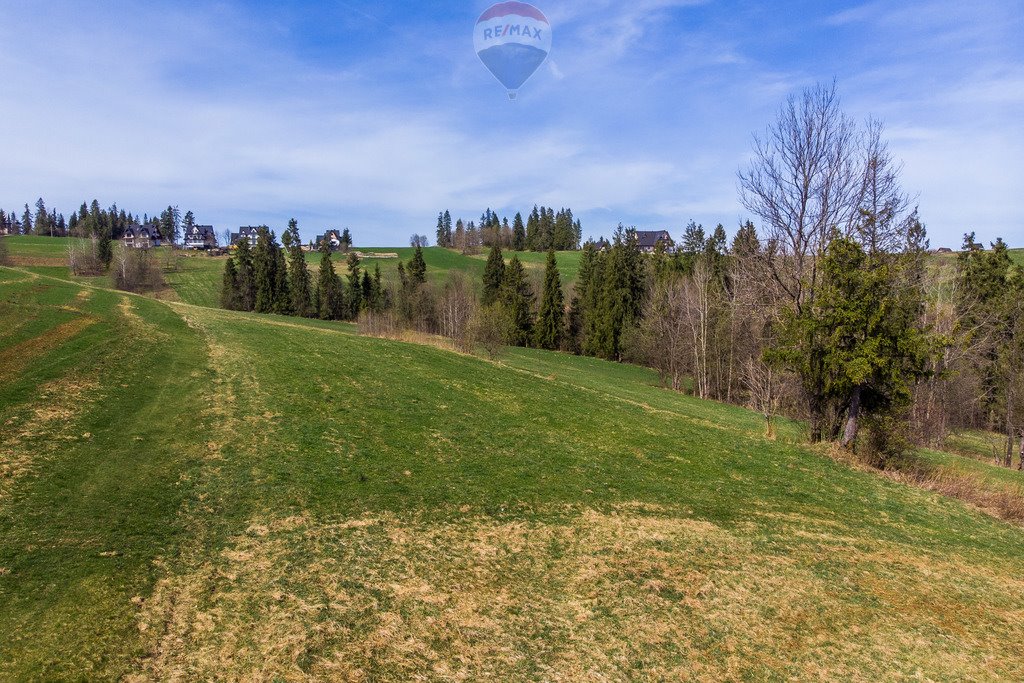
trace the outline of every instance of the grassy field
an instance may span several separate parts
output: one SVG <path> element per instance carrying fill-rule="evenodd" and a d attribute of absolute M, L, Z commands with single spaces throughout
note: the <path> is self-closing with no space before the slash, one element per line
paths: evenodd
<path fill-rule="evenodd" d="M 1018 265 L 1024 268 L 1024 249 L 1011 249 L 1009 252 L 1011 259 Z"/>
<path fill-rule="evenodd" d="M 1022 680 L 1024 659 L 1017 645 L 1024 604 L 1024 539 L 1020 530 L 952 500 L 846 466 L 800 444 L 799 425 L 785 424 L 777 441 L 764 440 L 761 419 L 752 413 L 658 389 L 653 373 L 643 369 L 531 350 L 512 350 L 495 363 L 426 346 L 356 336 L 351 326 L 229 312 L 120 294 L 25 271 L 0 270 L 0 679 L 501 680 Z"/>
<path fill-rule="evenodd" d="M 165 278 L 170 289 L 159 296 L 201 306 L 214 307 L 218 305 L 225 258 L 210 257 L 202 253 L 178 252 L 177 266 L 165 269 Z M 69 239 L 28 236 L 5 237 L 16 266 L 30 268 L 34 273 L 65 278 L 69 276 L 66 264 Z M 439 285 L 454 271 L 461 271 L 476 284 L 482 277 L 487 254 L 469 256 L 450 250 L 433 247 L 424 250 L 429 280 Z M 397 266 L 400 261 L 406 262 L 413 257 L 414 248 L 364 248 L 359 251 L 365 254 L 381 254 L 389 257 L 363 259 L 363 267 L 371 269 L 379 263 L 384 279 L 397 280 Z M 578 273 L 581 252 L 559 252 L 557 256 L 563 284 L 573 283 Z M 517 252 L 529 272 L 540 286 L 547 254 L 528 252 Z M 77 279 L 81 282 L 103 286 L 108 282 L 108 277 Z M 318 268 L 321 254 L 313 252 L 306 255 L 311 268 Z M 152 251 L 158 259 L 169 264 L 167 248 L 159 248 Z M 335 255 L 335 267 L 340 272 L 344 271 L 345 255 Z M 510 259 L 513 252 L 508 252 L 505 257 Z"/>

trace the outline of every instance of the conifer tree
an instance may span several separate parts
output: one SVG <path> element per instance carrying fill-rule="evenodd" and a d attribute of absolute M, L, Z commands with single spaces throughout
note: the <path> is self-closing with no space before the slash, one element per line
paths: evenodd
<path fill-rule="evenodd" d="M 318 279 L 317 294 L 318 314 L 321 319 L 328 320 L 338 320 L 343 319 L 345 312 L 345 302 L 341 282 L 333 267 L 329 243 L 325 239 L 321 245 L 321 260 Z"/>
<path fill-rule="evenodd" d="M 268 313 L 273 312 L 276 299 L 275 286 L 277 282 L 276 273 L 276 260 L 273 253 L 276 246 L 269 229 L 264 226 L 259 228 L 257 243 L 253 253 L 253 265 L 255 289 L 254 311 L 258 313 Z"/>
<path fill-rule="evenodd" d="M 33 217 L 27 202 L 24 206 L 24 211 L 22 217 L 22 227 L 24 234 L 31 234 L 33 227 Z"/>
<path fill-rule="evenodd" d="M 274 298 L 273 311 L 278 314 L 285 315 L 293 315 L 293 311 L 288 276 L 288 272 L 284 252 L 276 242 L 272 244 L 274 263 Z"/>
<path fill-rule="evenodd" d="M 289 222 L 289 227 L 285 234 L 287 236 L 289 255 L 289 270 L 290 280 L 289 289 L 291 297 L 291 310 L 294 315 L 302 317 L 310 317 L 316 314 L 311 299 L 311 282 L 305 255 L 302 250 L 296 219 L 292 218 Z"/>
<path fill-rule="evenodd" d="M 240 239 L 236 246 L 235 258 L 239 294 L 237 300 L 238 310 L 252 311 L 255 304 L 255 278 L 252 249 L 247 239 Z"/>
<path fill-rule="evenodd" d="M 532 310 L 534 299 L 532 289 L 526 277 L 525 269 L 517 256 L 513 256 L 506 268 L 501 291 L 500 302 L 507 316 L 509 322 L 507 343 L 515 346 L 527 346 L 531 338 L 532 328 Z"/>
<path fill-rule="evenodd" d="M 525 249 L 537 252 L 540 241 L 540 214 L 537 206 L 535 205 L 527 220 L 526 228 Z"/>
<path fill-rule="evenodd" d="M 436 232 L 436 244 L 440 247 L 447 247 L 444 224 L 444 215 L 442 211 L 438 216 Z"/>
<path fill-rule="evenodd" d="M 483 274 L 483 289 L 481 299 L 482 305 L 489 306 L 493 304 L 498 300 L 505 271 L 505 264 L 500 246 L 496 244 L 490 250 L 488 258 Z"/>
<path fill-rule="evenodd" d="M 223 276 L 220 303 L 222 308 L 230 310 L 237 310 L 240 308 L 239 295 L 239 286 L 238 277 L 233 258 L 228 258 L 226 262 Z"/>
<path fill-rule="evenodd" d="M 564 335 L 564 300 L 556 258 L 554 249 L 548 251 L 543 291 L 537 324 L 534 330 L 534 345 L 540 348 L 550 350 L 556 350 L 560 348 Z"/>
<path fill-rule="evenodd" d="M 348 295 L 346 298 L 349 310 L 349 319 L 358 319 L 359 313 L 363 306 L 361 278 L 360 275 L 360 260 L 357 254 L 353 252 L 347 257 L 348 281 Z"/>
<path fill-rule="evenodd" d="M 413 258 L 409 261 L 408 271 L 409 277 L 411 281 L 417 284 L 424 284 L 426 281 L 426 274 L 427 268 L 421 247 L 417 246 L 415 250 Z"/>
<path fill-rule="evenodd" d="M 517 212 L 514 218 L 512 230 L 513 231 L 512 244 L 513 251 L 522 251 L 526 249 L 526 244 L 527 240 L 526 231 L 521 213 Z"/>

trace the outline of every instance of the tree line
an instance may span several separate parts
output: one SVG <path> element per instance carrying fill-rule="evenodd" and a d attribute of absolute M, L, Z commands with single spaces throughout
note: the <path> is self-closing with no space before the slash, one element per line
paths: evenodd
<path fill-rule="evenodd" d="M 17 212 L 0 209 L 0 231 L 13 235 L 28 235 L 62 237 L 106 237 L 113 240 L 121 239 L 128 227 L 133 225 L 155 223 L 159 228 L 164 239 L 170 242 L 177 242 L 183 229 L 190 229 L 195 223 L 194 212 L 188 211 L 183 215 L 177 206 L 170 206 L 152 215 L 144 214 L 142 218 L 118 207 L 116 203 L 104 209 L 96 199 L 81 204 L 80 208 L 72 212 L 68 218 L 54 209 L 48 209 L 42 197 L 35 202 L 35 212 L 26 203 L 19 217 Z"/>
<path fill-rule="evenodd" d="M 788 100 L 771 126 L 755 140 L 753 160 L 738 174 L 742 203 L 759 222 L 745 221 L 729 242 L 723 225 L 708 231 L 691 221 L 676 248 L 662 244 L 650 255 L 639 248 L 635 230 L 619 225 L 609 243 L 583 245 L 577 281 L 563 285 L 552 240 L 543 272 L 528 271 L 516 255 L 506 261 L 504 249 L 526 246 L 530 227 L 515 219 L 503 239 L 506 221 L 487 211 L 480 223 L 492 230 L 489 254 L 479 283 L 452 271 L 442 283 L 428 281 L 422 248 L 398 268 L 397 281 L 382 281 L 379 268 L 371 278 L 350 255 L 347 279 L 335 274 L 329 253 L 323 253 L 317 282 L 311 283 L 301 252 L 287 245 L 289 273 L 271 232 L 265 231 L 251 259 L 241 248 L 225 271 L 225 306 L 358 321 L 366 333 L 389 335 L 408 330 L 445 336 L 461 349 L 497 353 L 503 345 L 529 346 L 642 364 L 656 369 L 666 387 L 757 409 L 765 417 L 767 434 L 773 434 L 778 414 L 806 421 L 810 442 L 828 441 L 859 452 L 877 467 L 892 466 L 914 444 L 941 446 L 952 429 L 981 428 L 1004 433 L 1006 446 L 996 456 L 1009 467 L 1016 441 L 1024 448 L 1024 273 L 1012 263 L 1002 239 L 985 248 L 969 233 L 955 262 L 942 266 L 931 259 L 926 229 L 900 182 L 900 167 L 889 152 L 879 122 L 856 123 L 842 111 L 835 88 L 818 86 Z M 559 215 L 538 207 L 528 222 L 555 226 Z M 439 244 L 448 245 L 449 215 L 439 215 Z M 561 226 L 579 225 L 564 212 Z"/>
<path fill-rule="evenodd" d="M 553 208 L 535 205 L 525 221 L 518 211 L 511 222 L 507 217 L 501 218 L 489 208 L 481 215 L 479 223 L 472 221 L 465 223 L 460 217 L 453 226 L 449 210 L 439 213 L 435 235 L 437 246 L 459 250 L 465 253 L 478 253 L 481 249 L 495 246 L 516 251 L 546 252 L 551 249 L 558 251 L 579 250 L 582 238 L 582 227 L 580 221 L 574 217 L 571 209 L 562 208 L 556 212 Z"/>

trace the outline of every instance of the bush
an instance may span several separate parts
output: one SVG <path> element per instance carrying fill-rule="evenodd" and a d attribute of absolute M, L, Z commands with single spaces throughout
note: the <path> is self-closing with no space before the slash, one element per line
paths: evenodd
<path fill-rule="evenodd" d="M 906 466 L 907 462 L 913 451 L 910 439 L 908 438 L 906 422 L 890 414 L 874 415 L 868 414 L 863 419 L 864 434 L 861 441 L 862 449 L 859 455 L 867 464 L 881 470 L 900 469 Z"/>
<path fill-rule="evenodd" d="M 91 276 L 103 274 L 105 265 L 101 255 L 101 243 L 95 235 L 90 238 L 82 241 L 73 240 L 68 247 L 68 255 L 69 267 L 72 273 L 77 276 Z"/>
<path fill-rule="evenodd" d="M 121 247 L 117 254 L 112 275 L 114 286 L 119 290 L 134 292 L 148 292 L 159 291 L 165 287 L 163 275 L 159 265 L 148 250 L 133 249 Z"/>
<path fill-rule="evenodd" d="M 489 358 L 496 359 L 505 347 L 505 341 L 511 322 L 508 315 L 500 304 L 478 308 L 469 321 L 468 335 L 472 342 L 473 348 L 482 348 Z"/>

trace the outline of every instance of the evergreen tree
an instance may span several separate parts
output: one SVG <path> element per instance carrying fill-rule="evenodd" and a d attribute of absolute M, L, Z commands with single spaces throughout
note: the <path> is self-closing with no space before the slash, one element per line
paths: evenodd
<path fill-rule="evenodd" d="M 182 226 L 183 234 L 188 236 L 191 230 L 196 224 L 194 213 L 190 210 L 185 213 L 185 214 L 182 220 Z"/>
<path fill-rule="evenodd" d="M 595 323 L 593 338 L 588 340 L 595 355 L 605 358 L 617 360 L 621 358 L 623 333 L 626 328 L 635 324 L 639 319 L 646 287 L 643 254 L 639 251 L 635 229 L 624 230 L 621 224 L 616 233 L 613 247 L 608 255 L 600 297 L 593 313 Z"/>
<path fill-rule="evenodd" d="M 258 313 L 272 313 L 277 299 L 275 287 L 278 281 L 276 274 L 277 261 L 274 254 L 277 246 L 269 227 L 261 226 L 258 232 L 257 243 L 253 252 L 253 268 L 255 284 L 255 292 L 254 311 Z"/>
<path fill-rule="evenodd" d="M 483 274 L 483 289 L 481 299 L 482 305 L 489 306 L 493 304 L 498 300 L 505 271 L 505 264 L 500 246 L 496 244 L 490 250 L 487 262 Z"/>
<path fill-rule="evenodd" d="M 43 199 L 40 197 L 36 203 L 36 209 L 34 231 L 35 235 L 52 235 L 52 226 L 49 220 L 49 216 Z"/>
<path fill-rule="evenodd" d="M 348 279 L 348 296 L 346 297 L 349 309 L 349 319 L 356 319 L 364 305 L 362 297 L 362 288 L 360 272 L 360 259 L 354 252 L 349 254 L 347 259 Z"/>
<path fill-rule="evenodd" d="M 439 212 L 436 233 L 436 244 L 440 247 L 447 247 L 448 245 L 446 241 L 444 221 L 444 214 Z"/>
<path fill-rule="evenodd" d="M 517 212 L 514 218 L 512 229 L 513 234 L 512 239 L 512 249 L 515 251 L 522 251 L 526 249 L 527 239 L 526 230 L 521 213 Z"/>
<path fill-rule="evenodd" d="M 274 264 L 274 295 L 273 312 L 282 315 L 293 315 L 292 300 L 289 286 L 288 271 L 283 249 L 275 241 L 272 245 Z"/>
<path fill-rule="evenodd" d="M 506 268 L 501 291 L 500 302 L 508 318 L 509 323 L 507 343 L 514 346 L 525 346 L 530 343 L 532 331 L 532 311 L 534 300 L 532 289 L 526 277 L 525 269 L 517 256 L 514 255 Z"/>
<path fill-rule="evenodd" d="M 533 251 L 538 251 L 540 242 L 540 212 L 535 204 L 527 220 L 526 228 L 525 249 Z"/>
<path fill-rule="evenodd" d="M 376 309 L 374 303 L 374 297 L 373 280 L 368 269 L 363 269 L 360 285 L 362 305 L 363 309 L 372 311 Z"/>
<path fill-rule="evenodd" d="M 543 291 L 537 324 L 534 330 L 534 345 L 540 348 L 550 350 L 556 350 L 560 348 L 565 333 L 564 326 L 564 300 L 556 258 L 555 252 L 552 248 L 548 253 Z"/>
<path fill-rule="evenodd" d="M 567 335 L 568 347 L 571 352 L 577 354 L 582 353 L 583 349 L 584 317 L 585 317 L 584 306 L 585 297 L 592 279 L 595 265 L 595 258 L 598 253 L 595 242 L 589 241 L 584 246 L 581 256 L 579 269 L 570 304 Z"/>
<path fill-rule="evenodd" d="M 30 234 L 33 229 L 33 218 L 28 204 L 24 204 L 24 211 L 22 217 L 22 229 L 25 234 Z"/>
<path fill-rule="evenodd" d="M 291 310 L 294 315 L 302 317 L 311 317 L 316 314 L 311 299 L 311 285 L 307 262 L 301 246 L 301 239 L 299 235 L 296 219 L 292 218 L 289 222 L 289 226 L 285 234 L 287 236 L 289 256 L 289 270 L 290 280 L 289 289 L 291 296 Z"/>
<path fill-rule="evenodd" d="M 226 262 L 223 276 L 220 303 L 222 308 L 230 310 L 236 310 L 241 309 L 238 277 L 233 258 L 228 258 Z"/>
<path fill-rule="evenodd" d="M 256 281 L 254 269 L 252 248 L 248 239 L 240 239 L 236 246 L 235 258 L 236 262 L 236 273 L 238 284 L 238 296 L 237 300 L 238 310 L 252 311 L 255 305 L 256 291 Z"/>
<path fill-rule="evenodd" d="M 409 261 L 408 272 L 410 280 L 417 284 L 424 284 L 426 281 L 426 276 L 427 268 L 421 247 L 417 246 L 415 250 L 413 258 Z"/>
<path fill-rule="evenodd" d="M 344 228 L 340 239 L 342 247 L 342 251 L 347 252 L 350 250 L 353 245 L 353 241 L 351 233 L 349 228 Z"/>
<path fill-rule="evenodd" d="M 345 307 L 344 296 L 341 282 L 333 267 L 330 248 L 328 243 L 325 239 L 320 247 L 321 261 L 318 278 L 317 293 L 318 313 L 320 318 L 326 320 L 342 320 L 345 315 Z"/>

